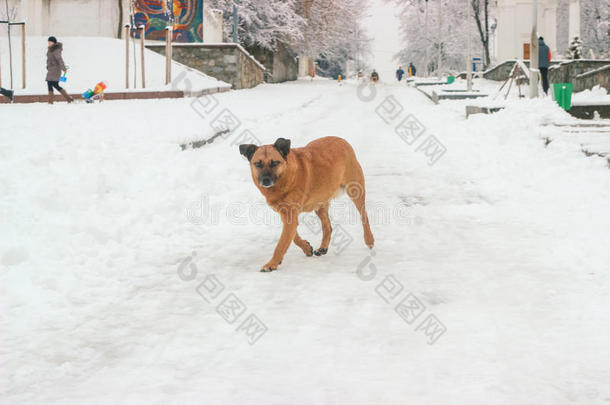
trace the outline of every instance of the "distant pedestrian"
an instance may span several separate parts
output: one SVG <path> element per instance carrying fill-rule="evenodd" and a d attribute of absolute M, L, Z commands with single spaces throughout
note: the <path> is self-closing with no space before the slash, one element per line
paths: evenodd
<path fill-rule="evenodd" d="M 403 69 L 399 66 L 398 70 L 396 72 L 396 77 L 399 82 L 401 81 L 404 74 L 405 73 Z"/>
<path fill-rule="evenodd" d="M 365 80 L 364 72 L 361 70 L 359 70 L 357 74 L 357 79 L 358 83 L 364 83 L 366 79 Z"/>
<path fill-rule="evenodd" d="M 550 65 L 551 57 L 551 53 L 549 47 L 545 43 L 543 37 L 539 37 L 539 52 L 538 56 L 539 60 L 539 68 L 542 79 L 542 84 L 544 93 L 548 94 L 549 85 L 548 80 L 548 69 Z"/>
<path fill-rule="evenodd" d="M 14 97 L 14 91 L 5 89 L 1 87 L 0 88 L 0 94 L 9 98 L 9 99 L 12 104 Z"/>
<path fill-rule="evenodd" d="M 412 62 L 411 62 L 408 67 L 409 77 L 412 77 L 416 75 L 416 69 Z"/>
<path fill-rule="evenodd" d="M 46 78 L 48 89 L 48 103 L 53 105 L 54 88 L 59 91 L 70 104 L 73 100 L 62 87 L 59 86 L 59 83 L 62 71 L 66 74 L 67 70 L 62 57 L 63 46 L 61 42 L 60 44 L 54 36 L 48 37 L 47 66 L 47 73 Z"/>
<path fill-rule="evenodd" d="M 373 83 L 377 83 L 379 80 L 379 75 L 374 68 L 371 74 L 370 78 Z"/>

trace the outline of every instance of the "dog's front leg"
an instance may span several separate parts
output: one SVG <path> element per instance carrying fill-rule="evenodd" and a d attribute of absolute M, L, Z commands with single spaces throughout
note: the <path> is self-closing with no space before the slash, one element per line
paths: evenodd
<path fill-rule="evenodd" d="M 298 211 L 291 209 L 292 210 L 281 211 L 280 213 L 283 224 L 283 229 L 272 258 L 269 262 L 262 267 L 261 272 L 269 272 L 277 269 L 283 258 L 288 248 L 296 235 L 298 223 Z"/>

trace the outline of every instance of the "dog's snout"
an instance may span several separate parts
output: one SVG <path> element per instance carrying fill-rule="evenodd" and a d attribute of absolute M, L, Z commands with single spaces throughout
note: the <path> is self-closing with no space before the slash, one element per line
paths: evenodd
<path fill-rule="evenodd" d="M 259 178 L 259 184 L 263 187 L 270 187 L 274 185 L 275 181 L 274 177 L 271 174 L 267 173 L 263 173 Z"/>

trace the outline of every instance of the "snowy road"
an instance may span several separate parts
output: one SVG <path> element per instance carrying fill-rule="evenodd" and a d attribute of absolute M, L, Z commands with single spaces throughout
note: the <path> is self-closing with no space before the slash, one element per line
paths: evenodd
<path fill-rule="evenodd" d="M 188 100 L 106 102 L 93 105 L 11 105 L 0 108 L 0 185 L 1 251 L 0 396 L 3 404 L 371 404 L 598 404 L 610 402 L 610 249 L 610 173 L 603 158 L 585 156 L 574 143 L 555 141 L 545 147 L 540 125 L 566 118 L 548 99 L 516 104 L 492 116 L 464 117 L 464 102 L 443 102 L 437 107 L 414 89 L 381 84 L 373 95 L 348 83 L 341 87 L 330 81 L 300 81 L 226 93 L 196 103 L 197 114 Z M 324 135 L 342 136 L 353 145 L 367 177 L 367 202 L 377 246 L 372 253 L 365 247 L 356 211 L 345 196 L 336 200 L 330 214 L 337 234 L 326 257 L 307 257 L 293 244 L 276 273 L 257 272 L 270 257 L 282 227 L 250 180 L 249 167 L 236 147 L 245 128 L 265 144 L 285 136 L 297 147 Z M 200 149 L 180 151 L 181 141 L 212 136 L 211 120 L 225 108 L 242 122 L 236 133 Z M 394 130 L 411 113 L 427 130 L 419 137 L 408 131 L 406 143 Z M 316 247 L 320 240 L 319 228 L 304 216 L 299 233 Z M 434 135 L 444 149 L 426 147 Z"/>

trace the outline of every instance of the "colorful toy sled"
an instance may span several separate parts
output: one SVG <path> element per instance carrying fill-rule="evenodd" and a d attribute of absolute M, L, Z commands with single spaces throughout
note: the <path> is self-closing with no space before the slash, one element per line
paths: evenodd
<path fill-rule="evenodd" d="M 104 97 L 104 92 L 107 86 L 105 82 L 101 81 L 95 86 L 93 90 L 89 89 L 82 94 L 83 99 L 88 103 L 92 103 L 97 100 L 98 101 L 103 101 Z"/>

